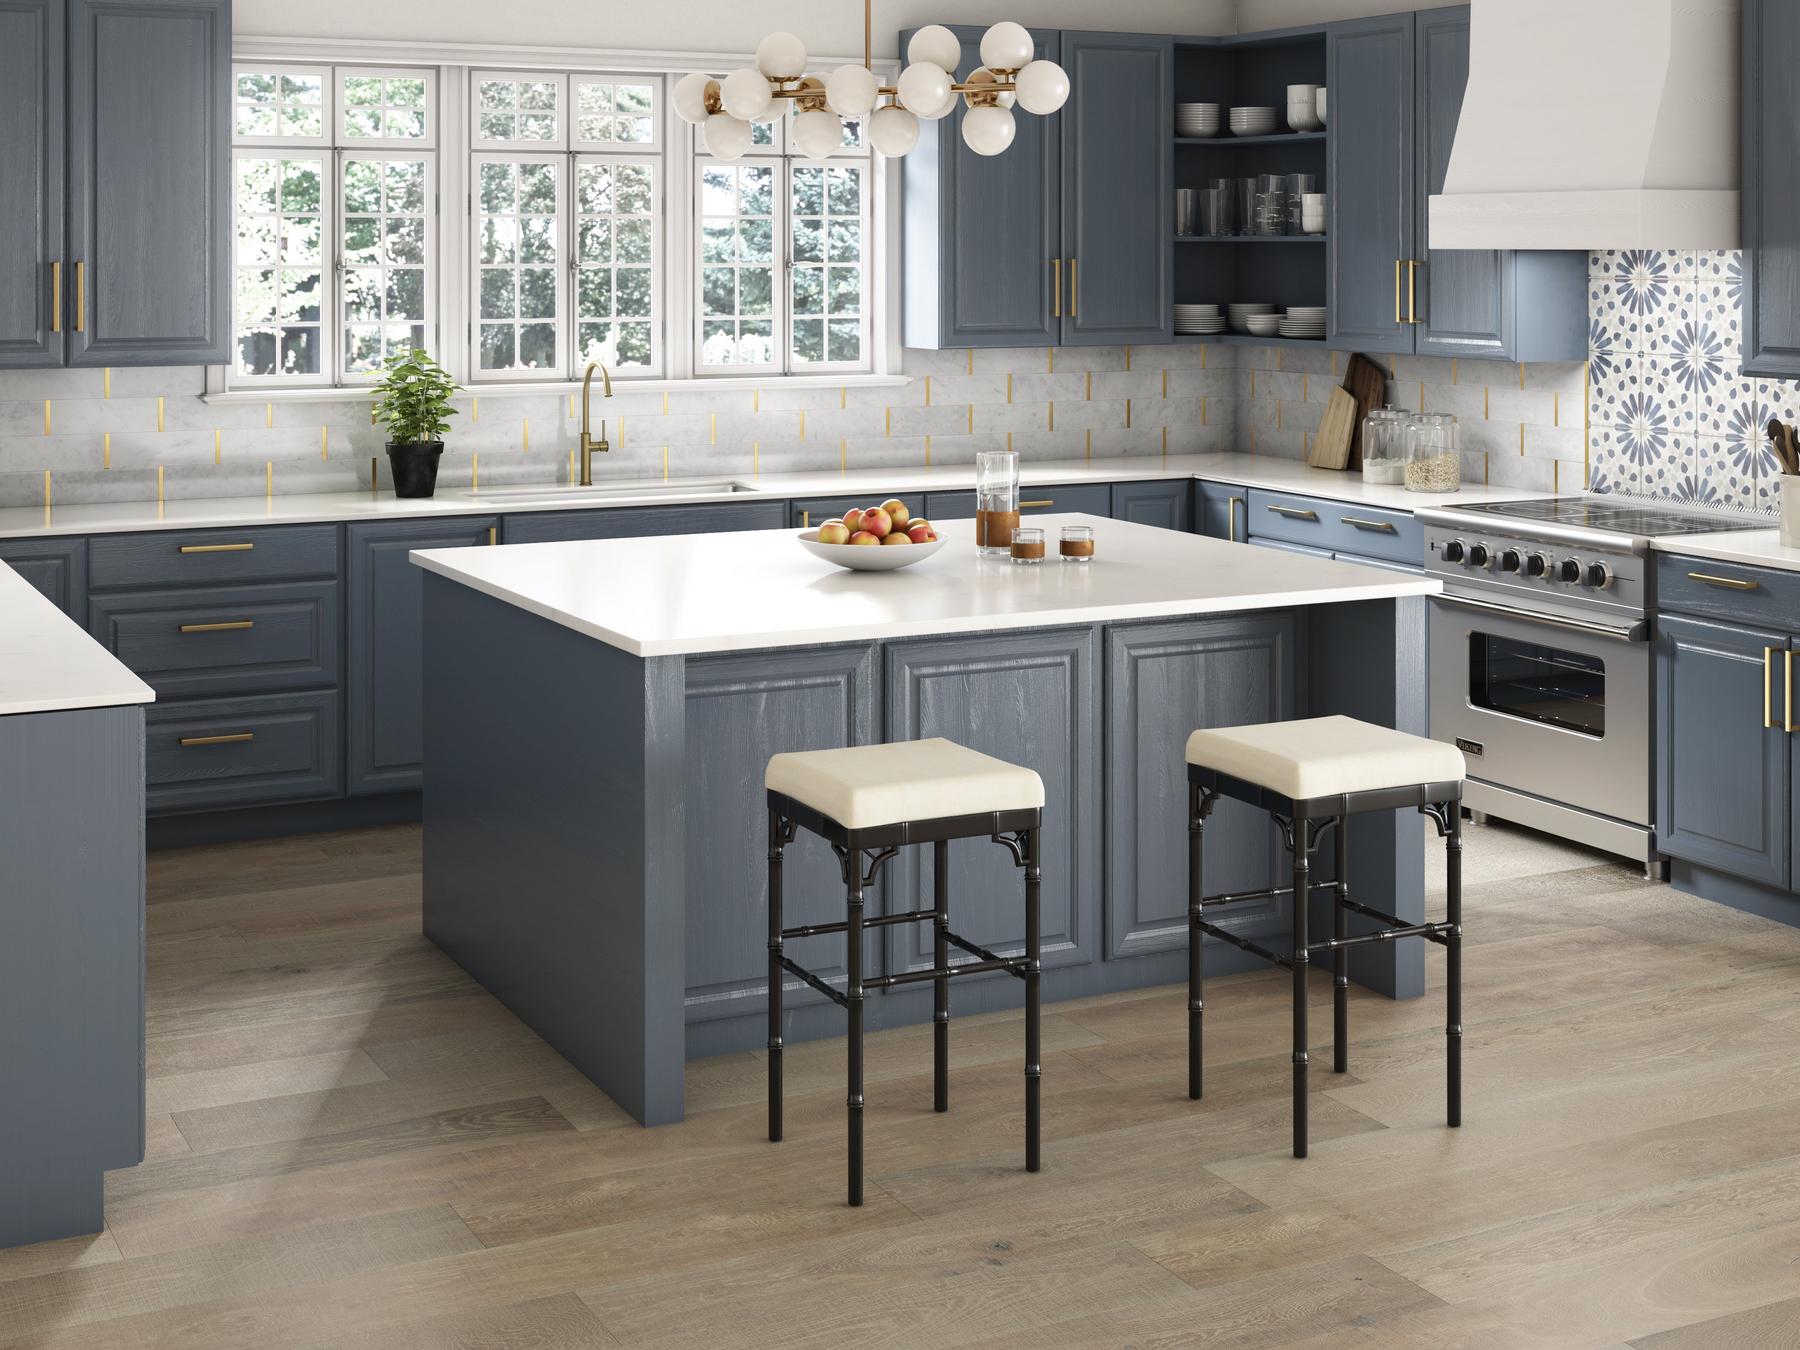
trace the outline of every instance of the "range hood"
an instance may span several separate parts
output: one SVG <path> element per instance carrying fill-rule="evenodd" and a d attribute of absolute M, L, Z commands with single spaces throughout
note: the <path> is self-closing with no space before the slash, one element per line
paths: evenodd
<path fill-rule="evenodd" d="M 1469 80 L 1442 189 L 1428 203 L 1429 240 L 1433 248 L 1508 249 L 1724 249 L 1738 247 L 1739 3 L 1735 0 L 1472 0 Z"/>

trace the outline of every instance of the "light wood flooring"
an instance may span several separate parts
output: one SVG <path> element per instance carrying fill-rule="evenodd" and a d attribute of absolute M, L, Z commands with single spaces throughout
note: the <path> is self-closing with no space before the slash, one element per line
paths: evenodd
<path fill-rule="evenodd" d="M 111 1177 L 103 1235 L 0 1253 L 0 1344 L 48 1347 L 256 1347 L 927 1346 L 1800 1347 L 1800 933 L 1649 885 L 1627 867 L 1499 826 L 1469 833 L 1465 1128 L 1443 1129 L 1441 952 L 1431 948 L 1433 993 L 1404 1005 L 1357 993 L 1350 1076 L 1334 1077 L 1315 1053 L 1312 1158 L 1289 1157 L 1286 977 L 1255 972 L 1209 985 L 1208 1099 L 1186 1101 L 1182 988 L 1049 1005 L 1045 1019 L 1045 1171 L 1022 1173 L 1021 1027 L 1016 1013 L 954 1022 L 952 1112 L 933 1115 L 926 1027 L 870 1037 L 867 1208 L 843 1206 L 842 1040 L 789 1049 L 788 1142 L 765 1142 L 762 1056 L 748 1053 L 691 1064 L 685 1124 L 642 1131 L 419 936 L 417 831 L 407 828 L 162 854 L 150 862 L 149 1160 Z M 1315 1045 L 1330 1043 L 1329 988 L 1318 982 Z"/>

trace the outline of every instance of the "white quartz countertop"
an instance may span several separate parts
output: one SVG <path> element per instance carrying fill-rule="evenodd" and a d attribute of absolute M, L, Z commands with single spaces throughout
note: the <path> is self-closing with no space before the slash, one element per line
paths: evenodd
<path fill-rule="evenodd" d="M 1053 541 L 1062 523 L 1087 523 L 1096 531 L 1096 558 L 1084 566 L 1051 558 L 1033 567 L 982 557 L 974 550 L 972 521 L 950 521 L 939 527 L 945 547 L 910 567 L 880 574 L 844 571 L 807 553 L 789 530 L 413 551 L 410 558 L 424 568 L 642 658 L 1255 610 L 1436 594 L 1442 587 L 1436 580 L 1085 515 L 1053 514 L 1033 518 Z"/>
<path fill-rule="evenodd" d="M 1653 540 L 1653 546 L 1656 551 L 1800 572 L 1800 548 L 1783 546 L 1779 541 L 1779 530 L 1772 527 L 1765 530 L 1674 536 Z"/>
<path fill-rule="evenodd" d="M 521 497 L 506 489 L 483 492 L 446 488 L 430 499 L 398 499 L 387 493 L 355 492 L 143 502 L 122 502 L 0 508 L 0 538 L 13 538 L 470 515 L 852 495 L 878 501 L 890 495 L 972 489 L 972 465 L 932 467 L 826 470 L 753 476 L 709 475 L 695 484 L 740 484 L 734 491 L 680 490 L 682 480 L 644 485 L 645 492 L 614 492 L 603 477 L 598 491 L 567 487 L 566 495 Z M 1026 486 L 1200 478 L 1407 511 L 1445 504 L 1539 498 L 1549 493 L 1466 484 L 1457 493 L 1410 493 L 1400 486 L 1365 484 L 1359 474 L 1310 468 L 1302 462 L 1249 454 L 1197 454 L 1023 463 L 1022 476 Z"/>
<path fill-rule="evenodd" d="M 4 564 L 0 564 L 0 715 L 5 715 L 147 703 L 155 700 L 153 691 L 37 590 Z"/>

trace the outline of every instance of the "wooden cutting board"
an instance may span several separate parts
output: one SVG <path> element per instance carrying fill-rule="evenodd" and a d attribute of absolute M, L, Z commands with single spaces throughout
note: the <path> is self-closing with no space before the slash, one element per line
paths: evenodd
<path fill-rule="evenodd" d="M 1348 465 L 1354 435 L 1360 419 L 1358 400 L 1342 387 L 1332 390 L 1331 397 L 1311 444 L 1306 462 L 1313 467 L 1342 470 Z"/>
<path fill-rule="evenodd" d="M 1347 365 L 1343 386 L 1357 400 L 1358 408 L 1349 456 L 1345 468 L 1360 470 L 1363 458 L 1362 435 L 1364 420 L 1370 412 L 1383 406 L 1386 400 L 1387 372 L 1373 360 L 1361 354 L 1353 354 Z"/>

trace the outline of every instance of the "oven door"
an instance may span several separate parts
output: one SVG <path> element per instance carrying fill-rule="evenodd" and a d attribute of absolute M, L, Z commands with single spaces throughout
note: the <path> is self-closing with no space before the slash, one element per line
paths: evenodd
<path fill-rule="evenodd" d="M 1464 750 L 1471 778 L 1647 827 L 1650 820 L 1650 651 L 1645 624 L 1623 627 L 1525 611 L 1491 602 L 1445 594 L 1433 598 L 1430 619 L 1431 732 L 1435 739 L 1453 741 Z"/>

